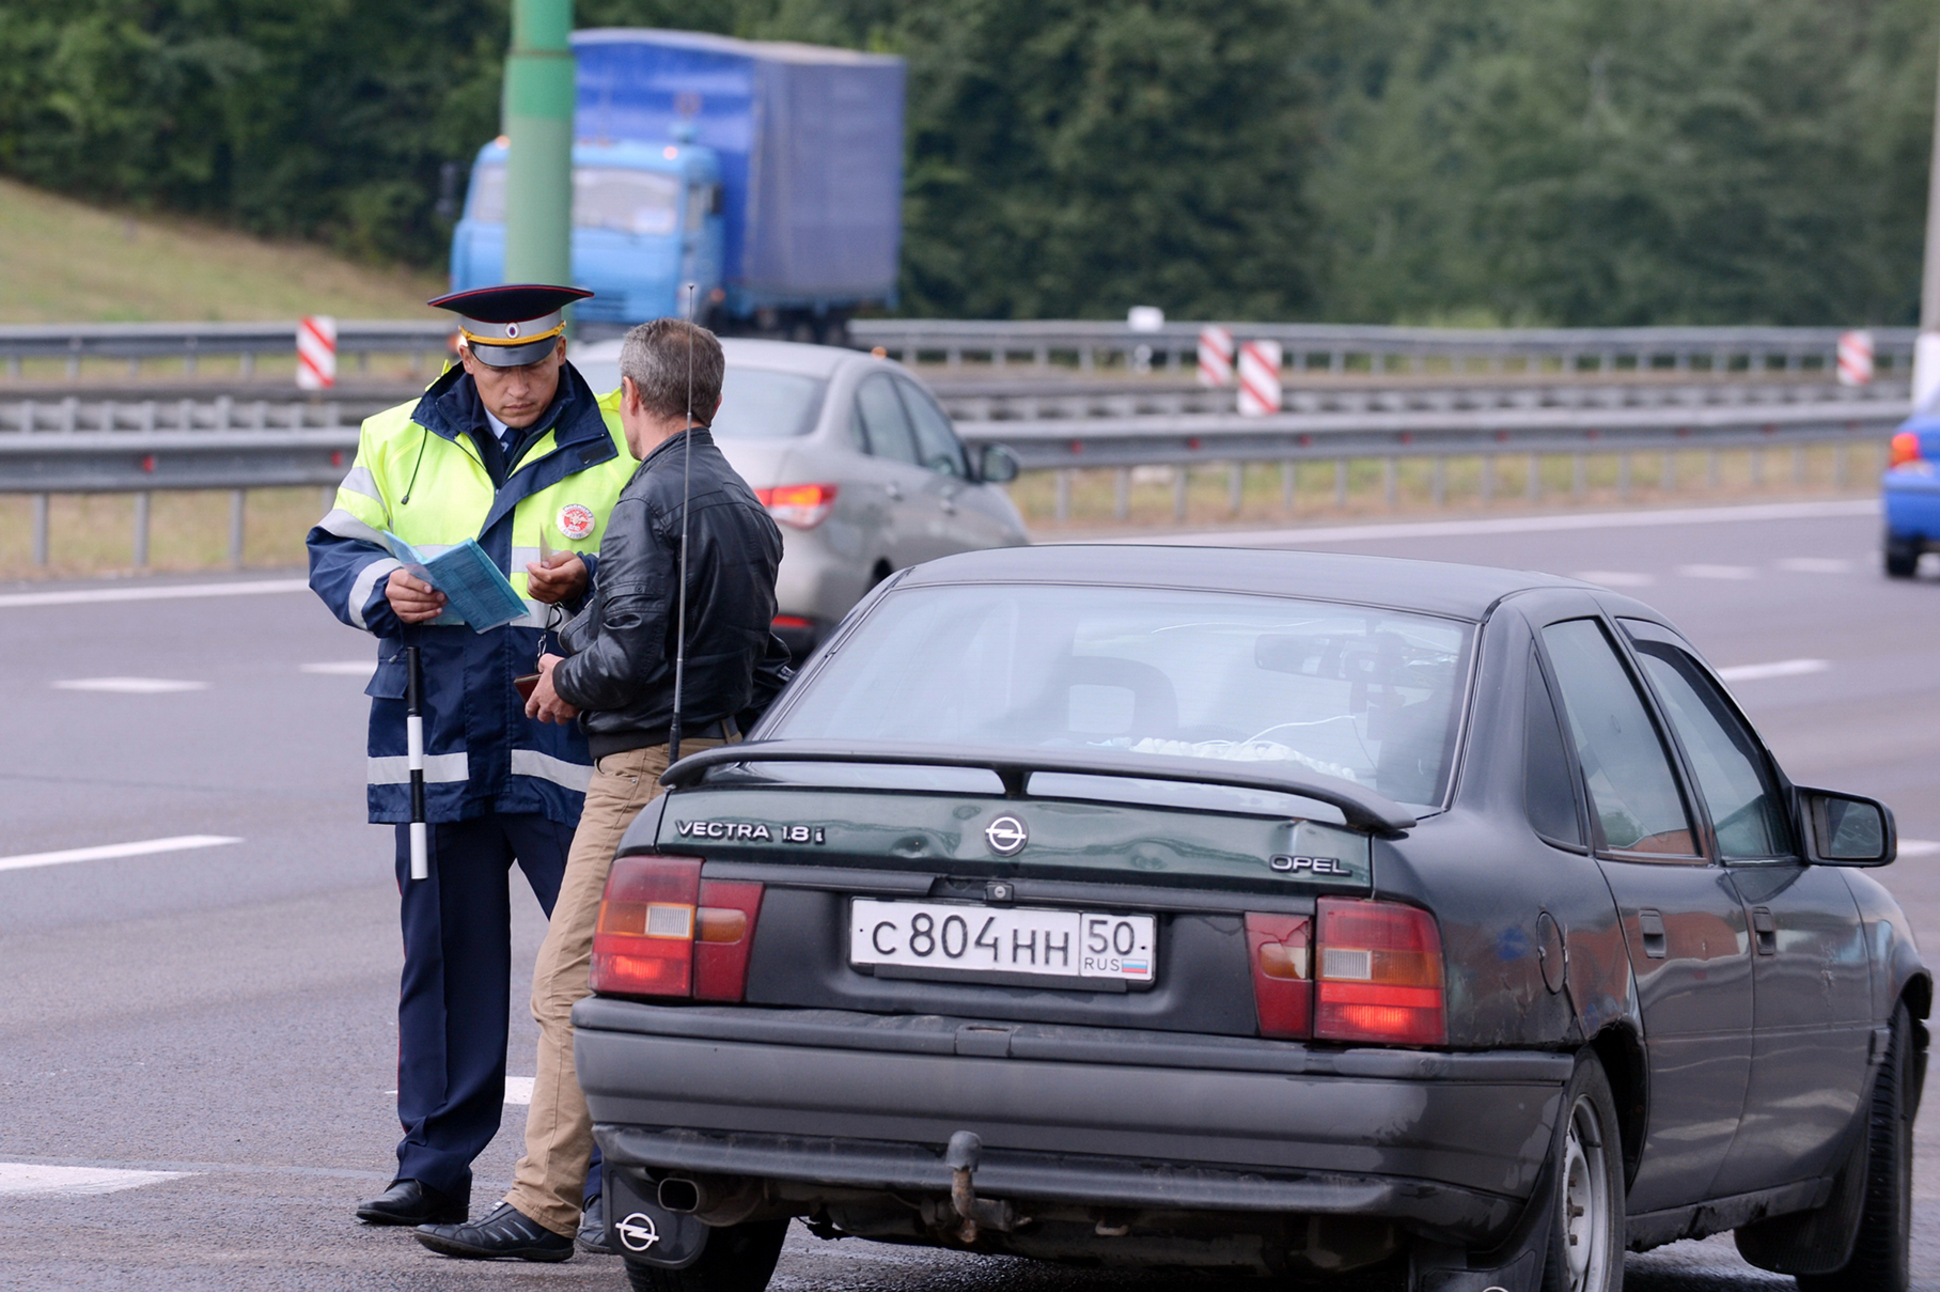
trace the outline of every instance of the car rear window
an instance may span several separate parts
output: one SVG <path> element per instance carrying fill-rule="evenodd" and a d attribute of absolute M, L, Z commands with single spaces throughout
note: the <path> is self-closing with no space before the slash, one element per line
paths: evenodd
<path fill-rule="evenodd" d="M 718 436 L 729 438 L 784 439 L 802 435 L 813 427 L 821 409 L 826 383 L 820 379 L 802 374 L 756 368 L 737 367 L 730 364 L 724 374 L 722 403 L 712 428 Z"/>
<path fill-rule="evenodd" d="M 1271 764 L 1347 779 L 1409 805 L 1439 806 L 1445 791 L 1473 632 L 1470 623 L 1405 612 L 1253 595 L 1141 588 L 958 584 L 892 592 L 830 657 L 766 734 L 771 737 L 936 742 L 1031 748 L 1113 750 L 1134 754 Z"/>

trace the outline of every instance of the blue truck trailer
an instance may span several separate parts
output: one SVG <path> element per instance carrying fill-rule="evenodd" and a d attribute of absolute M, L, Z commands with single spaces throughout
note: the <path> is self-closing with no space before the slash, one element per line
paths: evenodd
<path fill-rule="evenodd" d="M 717 331 L 840 342 L 848 318 L 863 306 L 893 306 L 900 237 L 905 69 L 901 58 L 790 43 L 744 41 L 710 34 L 642 29 L 592 29 L 573 35 L 578 87 L 575 117 L 573 281 L 597 294 L 575 308 L 580 323 L 623 325 L 684 311 L 681 284 L 698 283 L 698 311 Z M 480 149 L 452 246 L 451 278 L 454 291 L 501 282 L 504 254 L 505 143 L 500 139 Z"/>

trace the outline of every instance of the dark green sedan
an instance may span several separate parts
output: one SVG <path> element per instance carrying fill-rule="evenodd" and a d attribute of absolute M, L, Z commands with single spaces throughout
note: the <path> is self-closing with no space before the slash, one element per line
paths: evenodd
<path fill-rule="evenodd" d="M 1699 653 L 1647 605 L 1573 580 L 1495 569 L 1310 553 L 1072 545 L 950 557 L 897 575 L 857 608 L 744 743 L 687 757 L 625 839 L 605 894 L 588 998 L 575 1010 L 578 1064 L 606 1161 L 606 1216 L 635 1288 L 758 1292 L 768 1282 L 790 1217 L 815 1234 L 1078 1262 L 1320 1279 L 1356 1271 L 1425 1292 L 1615 1292 L 1626 1251 L 1731 1229 L 1748 1260 L 1816 1289 L 1905 1289 L 1913 1121 L 1924 1071 L 1931 981 L 1897 903 L 1863 870 L 1894 859 L 1894 821 L 1876 801 L 1791 784 Z"/>

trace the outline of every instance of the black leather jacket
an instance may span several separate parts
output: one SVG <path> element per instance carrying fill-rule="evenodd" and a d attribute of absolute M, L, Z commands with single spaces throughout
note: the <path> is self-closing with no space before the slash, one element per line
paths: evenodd
<path fill-rule="evenodd" d="M 731 468 L 705 427 L 663 441 L 646 457 L 613 506 L 601 543 L 595 588 L 584 609 L 561 630 L 558 638 L 567 656 L 553 671 L 553 684 L 561 697 L 583 710 L 579 721 L 594 757 L 667 742 L 672 714 L 684 444 L 691 437 L 683 736 L 718 736 L 725 719 L 746 730 L 790 676 L 787 649 L 770 630 L 776 610 L 775 578 L 783 547 L 778 527 L 743 479 Z"/>

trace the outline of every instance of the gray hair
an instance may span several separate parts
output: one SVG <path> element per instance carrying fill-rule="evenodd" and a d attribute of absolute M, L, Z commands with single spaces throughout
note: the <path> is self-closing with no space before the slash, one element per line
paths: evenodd
<path fill-rule="evenodd" d="M 618 364 L 622 377 L 633 380 L 646 411 L 660 418 L 681 417 L 691 409 L 697 422 L 710 423 L 720 400 L 725 358 L 719 340 L 709 330 L 676 318 L 660 318 L 634 327 L 624 338 Z"/>

